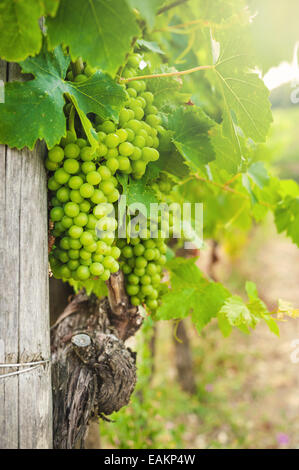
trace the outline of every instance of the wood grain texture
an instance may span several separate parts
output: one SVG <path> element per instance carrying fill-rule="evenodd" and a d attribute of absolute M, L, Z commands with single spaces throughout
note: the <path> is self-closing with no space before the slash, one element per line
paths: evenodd
<path fill-rule="evenodd" d="M 46 176 L 43 165 L 43 147 L 40 143 L 35 151 L 31 152 L 26 149 L 19 151 L 0 146 L 0 298 L 0 362 L 9 363 L 26 362 L 50 358 L 48 272 L 47 237 L 47 209 Z M 0 448 L 52 448 L 52 408 L 50 363 L 18 376 L 0 379 Z M 21 76 L 18 67 L 0 62 L 0 79 L 12 81 Z M 0 374 L 7 373 L 8 369 L 0 369 Z M 16 369 L 9 369 L 11 373 Z"/>

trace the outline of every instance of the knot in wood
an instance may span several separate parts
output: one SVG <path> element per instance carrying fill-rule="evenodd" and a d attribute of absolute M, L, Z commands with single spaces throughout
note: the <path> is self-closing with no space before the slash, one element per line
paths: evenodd
<path fill-rule="evenodd" d="M 77 334 L 73 336 L 71 341 L 75 346 L 83 348 L 90 346 L 91 342 L 90 336 L 86 334 Z"/>

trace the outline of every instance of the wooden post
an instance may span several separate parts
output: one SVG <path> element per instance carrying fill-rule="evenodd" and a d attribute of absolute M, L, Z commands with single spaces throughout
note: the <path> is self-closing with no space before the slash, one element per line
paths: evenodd
<path fill-rule="evenodd" d="M 43 148 L 41 144 L 34 152 L 25 149 L 21 151 L 0 146 L 0 363 L 22 363 L 50 359 L 50 354 L 48 275 L 47 234 L 47 208 L 46 177 L 42 159 Z M 22 374 L 0 379 L 0 448 L 18 448 L 35 449 L 52 447 L 52 410 L 51 367 L 49 363 Z M 18 66 L 0 62 L 0 79 L 12 81 L 20 77 Z M 0 375 L 19 370 L 16 368 L 2 369 Z"/>

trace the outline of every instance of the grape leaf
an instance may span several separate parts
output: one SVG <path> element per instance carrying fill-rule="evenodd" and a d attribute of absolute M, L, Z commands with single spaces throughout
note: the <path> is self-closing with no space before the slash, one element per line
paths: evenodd
<path fill-rule="evenodd" d="M 240 156 L 234 147 L 232 147 L 231 142 L 228 138 L 223 135 L 221 126 L 217 125 L 211 129 L 210 134 L 210 140 L 214 149 L 216 156 L 216 160 L 211 165 L 217 165 L 217 168 L 224 169 L 230 174 L 234 175 L 238 172 L 241 161 Z"/>
<path fill-rule="evenodd" d="M 5 88 L 5 103 L 0 104 L 0 142 L 19 149 L 26 146 L 32 149 L 37 139 L 44 139 L 49 148 L 55 145 L 66 132 L 66 121 L 63 109 L 65 102 L 64 97 L 65 93 L 83 113 L 93 112 L 105 119 L 117 119 L 120 110 L 126 98 L 123 88 L 112 81 L 109 76 L 98 71 L 84 83 L 74 83 L 63 81 L 69 64 L 69 58 L 65 57 L 60 47 L 50 54 L 44 47 L 41 53 L 36 57 L 26 59 L 21 65 L 23 72 L 33 74 L 36 78 L 26 82 L 16 82 L 8 83 Z"/>
<path fill-rule="evenodd" d="M 269 184 L 269 180 L 270 180 L 268 173 L 265 167 L 263 162 L 259 161 L 252 164 L 248 169 L 248 175 L 257 186 L 262 189 Z"/>
<path fill-rule="evenodd" d="M 144 48 L 156 54 L 160 54 L 164 55 L 165 53 L 165 52 L 161 50 L 161 49 L 157 43 L 153 41 L 147 41 L 143 39 L 139 39 L 138 38 L 137 43 L 141 48 Z"/>
<path fill-rule="evenodd" d="M 0 0 L 0 57 L 4 60 L 18 62 L 25 59 L 30 55 L 34 55 L 40 51 L 42 44 L 42 32 L 39 25 L 39 19 L 44 15 L 55 15 L 60 0 L 41 0 L 33 2 L 26 0 Z"/>
<path fill-rule="evenodd" d="M 275 221 L 278 233 L 286 232 L 287 234 L 299 248 L 299 197 L 295 198 L 287 197 L 279 203 L 275 211 Z"/>
<path fill-rule="evenodd" d="M 171 289 L 167 293 L 162 296 L 162 302 L 157 311 L 156 316 L 157 320 L 183 319 L 189 315 L 199 333 L 213 318 L 217 318 L 220 329 L 225 337 L 231 333 L 233 327 L 237 327 L 243 332 L 248 333 L 250 328 L 254 328 L 260 320 L 264 320 L 274 334 L 279 334 L 278 328 L 276 323 L 267 310 L 266 306 L 259 298 L 255 284 L 251 283 L 246 283 L 246 290 L 250 301 L 246 304 L 241 297 L 233 296 L 222 284 L 211 281 L 205 277 L 196 265 L 194 259 L 174 258 L 167 263 L 167 267 L 170 271 Z"/>
<path fill-rule="evenodd" d="M 45 14 L 48 15 L 55 16 L 56 13 L 59 5 L 60 0 L 43 0 L 44 4 Z"/>
<path fill-rule="evenodd" d="M 194 106 L 185 108 L 181 107 L 177 109 L 175 113 L 171 114 L 168 121 L 168 128 L 174 132 L 172 139 L 177 149 L 188 163 L 195 169 L 212 161 L 215 159 L 215 152 L 208 134 L 209 130 L 213 127 L 214 123 L 200 108 Z"/>
<path fill-rule="evenodd" d="M 185 161 L 179 152 L 175 150 L 171 152 L 160 152 L 160 157 L 157 161 L 153 163 L 153 167 L 154 166 L 160 170 L 158 171 L 164 171 L 180 179 L 184 178 L 189 175 L 190 171 Z"/>
<path fill-rule="evenodd" d="M 93 67 L 97 67 L 110 74 L 114 75 L 117 71 L 119 67 L 124 61 L 126 55 L 129 51 L 133 37 L 140 34 L 134 15 L 125 1 L 121 0 L 91 0 L 83 2 L 80 0 L 62 0 L 55 18 L 48 19 L 47 23 L 48 29 L 48 34 L 52 47 L 62 44 L 69 46 L 72 59 L 81 57 L 85 60 Z"/>
<path fill-rule="evenodd" d="M 157 319 L 164 320 L 184 318 L 191 314 L 192 320 L 197 328 L 198 332 L 215 317 L 225 300 L 231 294 L 220 284 L 211 282 L 205 278 L 195 263 L 194 259 L 188 260 L 181 258 L 177 258 L 171 261 L 166 265 L 170 269 L 171 277 L 171 290 L 162 297 L 162 304 L 157 311 Z"/>
<path fill-rule="evenodd" d="M 190 97 L 190 94 L 183 93 L 180 91 L 182 86 L 182 81 L 175 76 L 170 77 L 158 77 L 147 81 L 147 89 L 153 93 L 155 98 L 154 104 L 157 106 L 160 111 L 166 111 L 173 110 L 174 106 L 183 104 L 189 101 Z M 165 65 L 163 65 L 158 68 L 154 70 L 153 74 L 161 74 L 174 72 L 177 70 L 173 67 L 169 67 Z"/>
<path fill-rule="evenodd" d="M 148 24 L 151 28 L 154 26 L 155 22 L 155 16 L 158 10 L 165 1 L 166 0 L 127 0 L 127 3 L 133 8 L 138 9 L 142 17 L 146 20 Z"/>
<path fill-rule="evenodd" d="M 220 44 L 220 55 L 213 69 L 216 79 L 215 84 L 221 93 L 223 98 L 224 109 L 223 116 L 223 125 L 224 135 L 230 138 L 239 154 L 242 155 L 242 150 L 237 128 L 239 126 L 242 130 L 245 136 L 252 139 L 257 142 L 264 142 L 269 130 L 272 120 L 272 116 L 268 90 L 257 74 L 252 72 L 255 65 L 248 51 L 249 47 L 247 38 L 251 35 L 243 29 L 241 33 L 237 30 L 229 30 L 216 33 L 216 39 Z"/>
<path fill-rule="evenodd" d="M 125 175 L 118 175 L 118 179 L 123 189 L 122 195 L 126 196 L 126 200 L 127 206 L 137 203 L 144 205 L 147 212 L 145 215 L 149 216 L 150 212 L 150 205 L 154 203 L 156 204 L 159 203 L 155 192 L 149 185 L 145 185 L 143 181 L 139 180 L 134 180 L 129 178 Z"/>
<path fill-rule="evenodd" d="M 12 61 L 17 61 L 24 60 L 29 54 L 34 55 L 40 50 L 42 43 L 42 36 L 38 21 L 43 13 L 42 2 L 31 2 L 27 0 L 11 1 L 13 0 L 0 0 L 0 33 L 1 37 L 0 46 L 0 57 L 5 60 Z"/>

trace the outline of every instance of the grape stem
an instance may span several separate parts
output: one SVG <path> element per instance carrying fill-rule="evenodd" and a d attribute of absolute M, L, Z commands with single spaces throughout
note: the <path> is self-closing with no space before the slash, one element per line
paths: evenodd
<path fill-rule="evenodd" d="M 173 8 L 189 1 L 190 0 L 177 0 L 172 3 L 163 7 L 158 10 L 157 15 L 163 14 L 164 13 L 169 10 Z"/>
<path fill-rule="evenodd" d="M 180 183 L 180 185 L 186 184 L 188 182 L 193 180 L 194 178 L 207 184 L 208 185 L 212 185 L 226 192 L 229 192 L 238 196 L 243 199 L 250 201 L 250 196 L 247 195 L 229 186 L 236 178 L 240 176 L 240 172 L 237 175 L 228 182 L 224 183 L 226 184 L 221 184 L 214 181 L 209 180 L 197 174 L 194 174 L 185 180 Z M 258 205 L 259 204 L 273 210 L 274 206 L 270 204 L 263 201 L 258 201 Z"/>
<path fill-rule="evenodd" d="M 206 65 L 202 66 L 199 66 L 189 69 L 182 71 L 177 71 L 165 73 L 155 74 L 146 75 L 127 78 L 120 78 L 121 83 L 122 82 L 129 82 L 139 80 L 151 79 L 156 78 L 160 78 L 177 76 L 181 76 L 190 74 L 199 71 L 213 69 L 215 65 Z"/>

